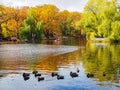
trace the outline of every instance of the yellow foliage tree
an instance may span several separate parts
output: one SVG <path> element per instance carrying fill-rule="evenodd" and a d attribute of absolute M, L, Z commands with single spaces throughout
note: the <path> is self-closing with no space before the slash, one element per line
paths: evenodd
<path fill-rule="evenodd" d="M 58 21 L 57 22 L 56 16 L 59 11 L 59 10 L 56 6 L 49 4 L 47 4 L 43 6 L 39 6 L 34 8 L 35 14 L 36 18 L 37 16 L 38 21 L 43 21 L 44 23 L 44 33 L 47 38 L 50 39 L 50 37 L 52 37 L 54 33 L 57 34 L 59 34 L 60 33 Z"/>

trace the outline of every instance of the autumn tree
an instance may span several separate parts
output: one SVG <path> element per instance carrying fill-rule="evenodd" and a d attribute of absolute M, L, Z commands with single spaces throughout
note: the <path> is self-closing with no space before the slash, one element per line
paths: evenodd
<path fill-rule="evenodd" d="M 49 4 L 47 4 L 43 6 L 39 6 L 34 8 L 35 14 L 36 18 L 37 16 L 38 21 L 41 21 L 41 19 L 44 23 L 44 31 L 43 31 L 46 38 L 49 39 L 55 36 L 52 35 L 57 34 L 61 33 L 60 32 L 59 29 L 59 25 L 56 19 L 56 14 L 57 14 L 59 10 L 56 6 Z"/>
<path fill-rule="evenodd" d="M 7 24 L 7 28 L 9 32 L 10 30 L 11 36 L 19 37 L 18 36 L 19 32 L 20 28 L 19 28 L 24 19 L 27 17 L 27 13 L 29 8 L 28 7 L 25 7 L 21 8 L 12 8 L 12 10 L 11 11 L 9 10 L 8 12 L 12 12 L 12 14 L 13 18 L 10 20 L 8 20 Z"/>
<path fill-rule="evenodd" d="M 23 22 L 20 28 L 21 29 L 19 35 L 21 39 L 27 39 L 32 42 L 39 41 L 41 40 L 44 27 L 43 29 L 43 22 L 42 21 L 38 21 L 34 14 L 34 10 L 32 9 L 30 9 L 28 13 L 28 16 L 27 17 Z"/>
<path fill-rule="evenodd" d="M 86 33 L 84 29 L 83 30 L 83 26 L 81 26 L 81 20 L 76 22 L 75 21 L 75 26 L 74 27 L 76 31 L 75 30 L 75 34 L 77 37 L 81 37 L 82 39 L 82 36 L 85 40 L 85 35 Z"/>
<path fill-rule="evenodd" d="M 80 19 L 81 21 L 81 13 L 77 12 L 70 12 L 70 13 L 69 17 L 71 21 L 70 30 L 70 35 L 73 36 L 77 36 L 77 35 L 81 36 L 81 34 L 80 29 L 76 28 L 76 24 Z"/>
<path fill-rule="evenodd" d="M 70 12 L 66 10 L 62 11 L 57 14 L 57 19 L 59 23 L 59 25 L 62 35 L 67 36 L 74 36 L 76 31 L 75 27 L 75 23 L 80 20 L 81 16 L 81 14 L 77 12 Z"/>
<path fill-rule="evenodd" d="M 7 7 L 1 6 L 1 10 L 0 11 L 1 13 L 0 18 L 1 16 L 0 23 L 1 29 L 1 33 L 3 36 L 4 37 L 9 37 L 13 36 L 18 37 L 19 29 L 19 27 L 22 22 L 26 17 L 27 16 L 27 12 L 29 8 L 25 7 L 21 8 L 17 8 Z"/>
<path fill-rule="evenodd" d="M 14 16 L 10 15 L 13 14 L 11 12 L 7 12 L 8 8 L 9 7 L 5 7 L 1 5 L 0 6 L 0 38 L 4 36 L 4 34 L 6 26 L 5 24 L 6 24 L 8 20 L 9 20 Z M 2 26 L 4 26 L 4 30 L 2 32 Z M 3 24 L 5 25 L 2 25 Z"/>
<path fill-rule="evenodd" d="M 81 19 L 81 14 L 77 12 L 70 12 L 66 10 L 62 11 L 58 11 L 60 10 L 55 6 L 50 4 L 45 4 L 47 5 L 33 7 L 29 8 L 29 7 L 16 8 L 10 7 L 0 6 L 0 29 L 1 35 L 3 35 L 5 37 L 11 37 L 13 36 L 19 38 L 19 35 L 21 39 L 26 38 L 33 41 L 40 35 L 39 39 L 40 38 L 42 34 L 36 34 L 36 33 L 39 27 L 41 28 L 42 32 L 47 39 L 54 39 L 58 38 L 58 34 L 60 37 L 61 33 L 63 36 L 75 36 L 77 32 L 78 35 L 78 30 L 76 28 L 76 22 Z M 26 35 L 25 33 L 30 33 Z M 43 24 L 44 21 L 44 26 Z M 38 32 L 40 33 L 39 30 Z M 24 36 L 25 35 L 27 36 Z"/>
<path fill-rule="evenodd" d="M 58 23 L 59 21 L 59 27 L 62 34 L 62 35 L 66 36 L 67 34 L 67 23 L 69 15 L 69 11 L 66 10 L 62 11 L 56 14 L 58 15 L 56 16 L 57 18 Z"/>

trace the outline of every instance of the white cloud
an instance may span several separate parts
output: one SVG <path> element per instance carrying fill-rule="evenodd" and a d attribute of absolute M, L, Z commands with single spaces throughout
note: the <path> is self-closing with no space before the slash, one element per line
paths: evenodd
<path fill-rule="evenodd" d="M 60 10 L 66 10 L 64 9 L 71 11 L 82 11 L 84 7 L 88 0 L 0 0 L 0 4 L 2 4 L 8 6 L 16 7 L 27 6 L 37 6 L 35 5 L 39 6 L 37 5 L 49 4 L 53 4 L 57 6 Z"/>

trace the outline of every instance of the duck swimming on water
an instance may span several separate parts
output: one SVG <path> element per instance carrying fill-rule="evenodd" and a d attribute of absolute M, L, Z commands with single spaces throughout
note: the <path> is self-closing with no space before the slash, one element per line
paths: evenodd
<path fill-rule="evenodd" d="M 38 73 L 38 71 L 34 71 L 31 73 L 36 74 Z"/>
<path fill-rule="evenodd" d="M 87 77 L 90 78 L 94 77 L 94 74 L 90 73 L 89 74 L 88 72 Z"/>
<path fill-rule="evenodd" d="M 46 78 L 43 77 L 38 77 L 38 81 L 42 81 Z"/>
<path fill-rule="evenodd" d="M 25 81 L 29 79 L 30 77 L 29 78 L 30 74 L 31 73 L 23 73 L 23 77 Z"/>
<path fill-rule="evenodd" d="M 60 79 L 64 79 L 64 76 L 57 75 L 57 79 L 60 80 Z"/>
<path fill-rule="evenodd" d="M 30 73 L 23 73 L 23 77 L 30 76 Z"/>
<path fill-rule="evenodd" d="M 29 78 L 31 77 L 28 76 L 24 77 L 24 79 L 25 81 L 31 79 Z"/>
<path fill-rule="evenodd" d="M 81 72 L 80 71 L 77 67 L 77 73 Z"/>
<path fill-rule="evenodd" d="M 42 75 L 40 73 L 36 73 L 35 75 L 34 73 L 35 77 L 40 76 Z"/>
<path fill-rule="evenodd" d="M 70 76 L 73 78 L 74 77 L 78 77 L 78 74 L 74 72 L 70 72 Z"/>
<path fill-rule="evenodd" d="M 53 77 L 58 75 L 58 73 L 56 73 L 52 72 L 51 75 Z"/>

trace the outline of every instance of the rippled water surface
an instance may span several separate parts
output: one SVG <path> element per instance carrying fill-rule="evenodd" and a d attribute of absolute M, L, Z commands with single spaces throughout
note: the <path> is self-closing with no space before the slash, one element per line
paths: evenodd
<path fill-rule="evenodd" d="M 115 45 L 96 43 L 87 43 L 77 40 L 75 43 L 75 40 L 69 40 L 67 41 L 61 42 L 57 42 L 57 43 L 53 41 L 49 42 L 50 43 L 43 42 L 43 44 L 10 44 L 0 45 L 0 90 L 120 90 L 120 46 L 119 44 Z M 31 71 L 35 70 L 39 71 L 45 79 L 45 80 L 38 82 L 38 78 L 33 75 Z M 60 75 L 64 76 L 64 80 L 57 80 L 57 78 L 56 77 L 52 77 L 51 74 L 52 72 L 56 72 Z M 77 67 L 80 71 L 78 74 L 79 76 L 73 79 L 70 75 L 70 71 L 77 72 Z M 23 72 L 30 73 L 30 79 L 25 81 L 22 76 Z M 95 76 L 88 78 L 87 76 L 88 73 L 91 73 Z"/>

